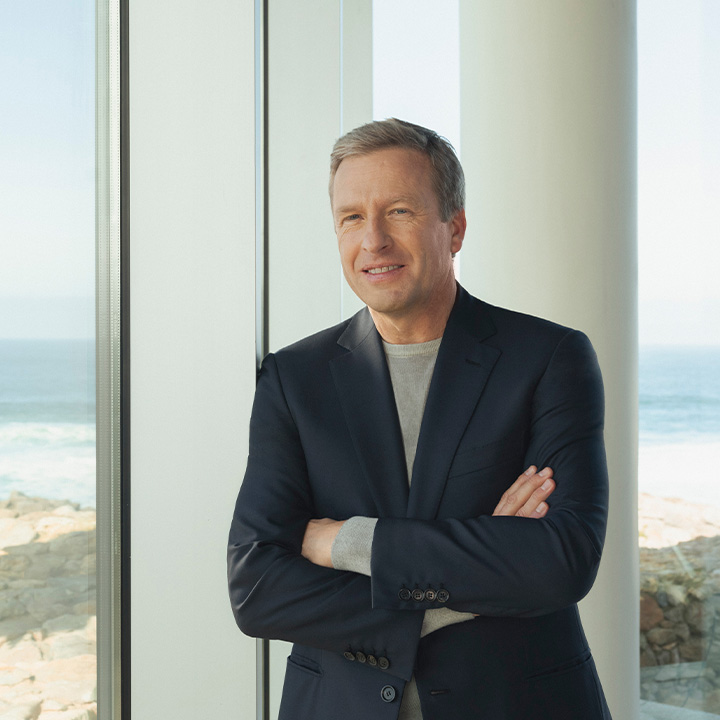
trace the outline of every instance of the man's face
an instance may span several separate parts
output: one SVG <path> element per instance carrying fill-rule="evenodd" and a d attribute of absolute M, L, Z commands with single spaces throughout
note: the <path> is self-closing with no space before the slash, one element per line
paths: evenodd
<path fill-rule="evenodd" d="M 454 285 L 452 254 L 460 250 L 465 230 L 465 217 L 462 211 L 448 222 L 441 221 L 438 201 L 432 185 L 430 160 L 422 152 L 401 148 L 377 150 L 369 155 L 348 157 L 341 162 L 334 179 L 332 207 L 335 227 L 344 275 L 353 291 L 374 311 L 397 320 L 416 317 L 432 310 L 433 305 Z"/>

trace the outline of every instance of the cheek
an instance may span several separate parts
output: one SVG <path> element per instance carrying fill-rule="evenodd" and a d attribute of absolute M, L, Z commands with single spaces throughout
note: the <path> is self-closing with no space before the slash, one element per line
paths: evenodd
<path fill-rule="evenodd" d="M 341 240 L 338 245 L 339 254 L 342 267 L 348 269 L 353 268 L 355 260 L 357 256 L 357 250 L 352 243 L 345 240 Z"/>

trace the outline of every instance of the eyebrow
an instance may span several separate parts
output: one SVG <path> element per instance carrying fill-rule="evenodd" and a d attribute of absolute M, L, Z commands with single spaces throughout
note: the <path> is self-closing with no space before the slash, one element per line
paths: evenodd
<path fill-rule="evenodd" d="M 399 204 L 412 204 L 416 205 L 420 203 L 417 198 L 410 196 L 397 196 L 385 204 L 389 206 Z M 354 213 L 357 212 L 357 205 L 345 205 L 338 208 L 333 212 L 336 217 L 350 212 Z"/>
<path fill-rule="evenodd" d="M 343 215 L 351 211 L 355 212 L 355 206 L 349 205 L 347 205 L 342 207 L 335 209 L 333 214 L 336 216 Z"/>

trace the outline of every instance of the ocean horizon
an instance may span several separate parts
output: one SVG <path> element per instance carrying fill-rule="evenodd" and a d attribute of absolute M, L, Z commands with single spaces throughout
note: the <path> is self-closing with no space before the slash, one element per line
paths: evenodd
<path fill-rule="evenodd" d="M 15 491 L 51 499 L 66 499 L 86 507 L 95 507 L 95 349 L 94 340 L 0 340 L 0 501 Z M 639 491 L 655 495 L 673 497 L 720 507 L 720 486 L 709 478 L 720 457 L 720 347 L 691 347 L 649 346 L 640 348 L 639 387 Z"/>

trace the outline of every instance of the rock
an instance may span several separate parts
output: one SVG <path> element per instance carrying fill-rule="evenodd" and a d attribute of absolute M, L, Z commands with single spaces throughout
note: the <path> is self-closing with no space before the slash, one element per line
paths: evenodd
<path fill-rule="evenodd" d="M 14 686 L 32 677 L 32 671 L 26 669 L 22 669 L 10 665 L 6 666 L 0 666 L 0 686 Z"/>
<path fill-rule="evenodd" d="M 0 521 L 0 548 L 5 548 L 18 545 L 24 545 L 32 542 L 38 535 L 34 527 L 31 523 L 22 520 L 7 518 L 2 518 Z"/>
<path fill-rule="evenodd" d="M 68 607 L 74 600 L 73 594 L 61 586 L 54 585 L 49 587 L 42 588 L 22 593 L 20 599 L 29 614 L 40 624 L 50 619 L 67 613 Z"/>
<path fill-rule="evenodd" d="M 0 552 L 0 580 L 11 580 L 23 577 L 25 570 L 29 567 L 30 563 L 29 558 L 25 556 L 5 553 Z"/>
<path fill-rule="evenodd" d="M 690 637 L 690 630 L 687 624 L 680 622 L 672 625 L 672 628 L 678 638 L 686 642 Z"/>
<path fill-rule="evenodd" d="M 657 665 L 657 661 L 653 652 L 648 648 L 646 648 L 641 651 L 640 656 L 640 667 L 653 667 Z"/>
<path fill-rule="evenodd" d="M 17 600 L 15 596 L 3 590 L 0 594 L 0 620 L 3 620 L 24 614 L 24 606 Z"/>
<path fill-rule="evenodd" d="M 690 661 L 702 661 L 705 654 L 705 642 L 703 638 L 693 636 L 686 642 L 680 644 L 678 649 L 683 660 Z"/>
<path fill-rule="evenodd" d="M 38 720 L 41 706 L 40 701 L 32 704 L 20 705 L 15 706 L 1 713 L 0 714 L 0 720 Z"/>
<path fill-rule="evenodd" d="M 692 602 L 686 606 L 684 613 L 684 618 L 686 623 L 695 634 L 701 634 L 704 630 L 704 612 L 703 605 L 699 602 Z"/>
<path fill-rule="evenodd" d="M 24 639 L 15 644 L 11 643 L 6 643 L 0 646 L 0 665 L 4 665 L 16 667 L 27 667 L 43 660 L 43 656 L 40 646 L 32 639 Z"/>
<path fill-rule="evenodd" d="M 47 639 L 47 645 L 49 649 L 49 659 L 69 658 L 82 655 L 96 655 L 96 646 L 95 642 L 89 639 L 86 631 L 74 631 L 72 632 L 56 634 Z"/>
<path fill-rule="evenodd" d="M 74 708 L 59 712 L 55 711 L 42 712 L 37 720 L 96 720 L 97 716 L 95 709 L 91 708 Z"/>
<path fill-rule="evenodd" d="M 672 624 L 684 621 L 683 613 L 684 609 L 683 607 L 673 607 L 667 608 L 664 612 L 664 618 Z"/>
<path fill-rule="evenodd" d="M 54 700 L 47 700 L 43 702 L 43 708 L 42 708 L 44 712 L 55 711 L 63 711 L 68 709 L 67 705 L 61 703 Z"/>
<path fill-rule="evenodd" d="M 46 636 L 49 634 L 67 632 L 77 630 L 83 630 L 87 628 L 91 619 L 89 615 L 69 614 L 64 615 L 51 619 L 43 623 L 42 627 Z"/>
<path fill-rule="evenodd" d="M 642 592 L 640 604 L 640 627 L 642 631 L 648 631 L 657 625 L 662 621 L 664 616 L 662 611 L 658 604 L 652 596 Z"/>
<path fill-rule="evenodd" d="M 96 700 L 96 657 L 92 655 L 83 655 L 65 659 L 58 659 L 43 663 L 38 668 L 36 674 L 36 682 L 42 686 L 45 698 L 52 699 L 69 705 L 81 703 L 89 703 Z"/>
<path fill-rule="evenodd" d="M 667 645 L 675 640 L 676 636 L 673 630 L 668 628 L 655 628 L 647 632 L 647 640 L 654 645 L 663 646 Z"/>
<path fill-rule="evenodd" d="M 669 603 L 676 606 L 685 604 L 687 594 L 687 589 L 683 586 L 674 584 L 667 587 L 666 591 Z"/>
<path fill-rule="evenodd" d="M 37 627 L 38 623 L 32 616 L 25 614 L 19 616 L 0 621 L 0 637 L 5 638 L 6 641 L 13 641 L 29 632 Z"/>
<path fill-rule="evenodd" d="M 32 588 L 37 588 L 42 587 L 46 584 L 41 580 L 27 579 L 21 579 L 19 580 L 14 580 L 7 583 L 8 587 L 12 589 L 16 589 L 20 590 Z"/>

